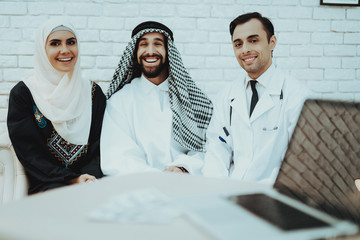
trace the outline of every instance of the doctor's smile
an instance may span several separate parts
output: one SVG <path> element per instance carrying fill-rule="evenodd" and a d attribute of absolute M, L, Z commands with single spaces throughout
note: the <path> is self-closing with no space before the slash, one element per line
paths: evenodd
<path fill-rule="evenodd" d="M 251 64 L 256 60 L 257 56 L 248 56 L 250 57 L 245 57 L 241 59 L 247 64 L 250 65 Z"/>

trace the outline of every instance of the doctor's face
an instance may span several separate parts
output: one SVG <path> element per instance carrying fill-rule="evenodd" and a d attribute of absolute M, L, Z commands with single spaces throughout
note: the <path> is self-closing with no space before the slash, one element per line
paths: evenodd
<path fill-rule="evenodd" d="M 276 45 L 276 38 L 274 35 L 270 37 L 270 40 L 268 40 L 266 32 L 263 27 L 262 23 L 257 19 L 252 19 L 247 22 L 237 25 L 232 36 L 233 48 L 236 57 L 240 65 L 248 74 L 252 79 L 256 79 L 270 67 L 272 63 L 272 52 Z"/>
<path fill-rule="evenodd" d="M 166 64 L 166 59 L 167 55 L 165 43 L 166 43 L 163 34 L 155 32 L 149 33 L 143 35 L 139 40 L 138 45 L 137 56 L 137 60 L 141 67 L 142 72 L 146 77 L 150 78 L 154 78 L 158 76 L 165 70 Z"/>

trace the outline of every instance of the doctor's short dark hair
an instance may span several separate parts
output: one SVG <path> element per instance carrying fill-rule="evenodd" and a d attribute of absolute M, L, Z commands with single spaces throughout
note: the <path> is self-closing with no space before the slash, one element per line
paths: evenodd
<path fill-rule="evenodd" d="M 230 24 L 229 28 L 231 36 L 233 36 L 233 33 L 237 25 L 245 23 L 251 20 L 252 19 L 258 19 L 262 24 L 264 29 L 267 34 L 268 41 L 270 41 L 270 39 L 274 34 L 274 27 L 270 20 L 267 18 L 262 16 L 260 13 L 256 12 L 250 12 L 252 13 L 247 13 L 239 16 L 233 20 Z"/>

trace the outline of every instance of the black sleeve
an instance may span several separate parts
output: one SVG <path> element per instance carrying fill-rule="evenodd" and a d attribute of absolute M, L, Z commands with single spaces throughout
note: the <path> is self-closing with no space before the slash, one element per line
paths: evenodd
<path fill-rule="evenodd" d="M 35 182 L 41 184 L 58 185 L 65 184 L 69 180 L 77 177 L 81 174 L 74 173 L 56 164 L 51 155 L 47 147 L 46 138 L 35 120 L 33 109 L 34 103 L 30 91 L 22 81 L 11 90 L 9 98 L 9 103 L 7 123 L 10 138 L 17 156 L 19 160 L 24 167 L 26 173 L 30 181 L 30 185 Z"/>
<path fill-rule="evenodd" d="M 86 164 L 81 168 L 81 172 L 89 174 L 99 178 L 103 176 L 103 174 L 100 168 L 100 140 L 103 117 L 106 105 L 106 98 L 100 87 L 97 85 L 94 86 L 93 94 L 92 119 L 90 134 L 89 139 L 89 145 L 87 154 L 86 158 Z"/>

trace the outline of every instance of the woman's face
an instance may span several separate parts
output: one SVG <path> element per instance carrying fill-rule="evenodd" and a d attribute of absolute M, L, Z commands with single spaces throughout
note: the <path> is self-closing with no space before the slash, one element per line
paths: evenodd
<path fill-rule="evenodd" d="M 73 70 L 77 60 L 78 54 L 78 49 L 77 40 L 75 36 L 72 32 L 65 30 L 60 30 L 52 33 L 48 36 L 45 47 L 46 53 L 51 64 L 55 69 L 61 72 L 70 72 Z"/>

